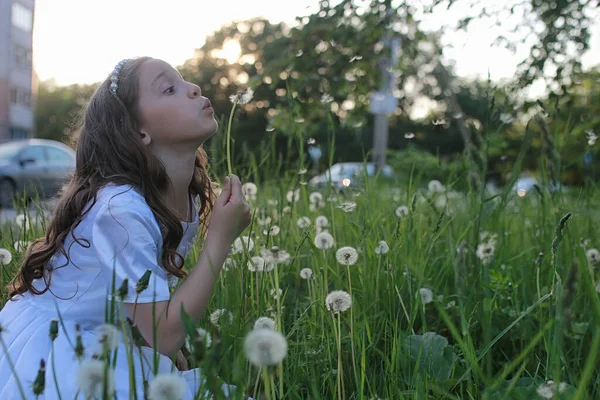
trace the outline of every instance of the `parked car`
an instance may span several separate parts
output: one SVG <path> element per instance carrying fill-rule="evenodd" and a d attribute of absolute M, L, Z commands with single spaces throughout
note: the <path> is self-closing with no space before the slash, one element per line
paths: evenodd
<path fill-rule="evenodd" d="M 337 163 L 333 165 L 323 174 L 313 177 L 310 181 L 311 186 L 318 187 L 328 185 L 330 180 L 333 186 L 340 190 L 361 185 L 364 181 L 365 171 L 367 176 L 372 177 L 376 175 L 376 165 L 373 163 L 351 162 L 345 162 L 343 163 Z M 394 176 L 393 169 L 388 165 L 384 165 L 379 176 L 390 178 Z"/>
<path fill-rule="evenodd" d="M 8 142 L 0 145 L 0 207 L 10 207 L 15 196 L 25 194 L 29 200 L 36 197 L 47 198 L 54 196 L 75 169 L 75 150 L 60 142 L 42 139 L 27 139 Z"/>
<path fill-rule="evenodd" d="M 521 198 L 534 190 L 534 184 L 541 188 L 543 186 L 535 177 L 528 176 L 518 178 L 513 187 L 513 188 Z M 554 192 L 564 190 L 565 186 L 561 184 L 556 184 L 548 183 L 547 187 L 550 192 Z"/>

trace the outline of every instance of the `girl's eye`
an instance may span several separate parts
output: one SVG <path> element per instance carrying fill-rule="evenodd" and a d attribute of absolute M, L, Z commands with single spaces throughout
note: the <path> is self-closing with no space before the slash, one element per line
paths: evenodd
<path fill-rule="evenodd" d="M 171 86 L 165 90 L 164 93 L 171 94 L 173 94 L 175 90 L 175 87 L 173 86 Z"/>

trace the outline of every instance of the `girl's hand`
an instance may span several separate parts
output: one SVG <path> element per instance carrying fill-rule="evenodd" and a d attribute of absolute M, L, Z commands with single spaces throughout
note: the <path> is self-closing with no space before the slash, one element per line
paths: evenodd
<path fill-rule="evenodd" d="M 179 350 L 177 353 L 175 363 L 176 367 L 181 371 L 185 371 L 189 370 L 189 365 L 187 360 L 184 356 L 182 350 Z"/>
<path fill-rule="evenodd" d="M 227 176 L 225 179 L 223 190 L 215 202 L 208 226 L 207 237 L 213 237 L 219 242 L 229 245 L 238 237 L 249 224 L 251 218 L 250 207 L 247 202 L 241 188 L 242 184 L 237 176 L 233 175 L 231 180 Z"/>

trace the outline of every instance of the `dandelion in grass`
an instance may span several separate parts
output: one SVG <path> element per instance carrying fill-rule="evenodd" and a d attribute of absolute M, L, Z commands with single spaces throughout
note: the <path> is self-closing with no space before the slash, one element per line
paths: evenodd
<path fill-rule="evenodd" d="M 278 235 L 280 232 L 280 227 L 276 225 L 272 225 L 268 230 L 263 230 L 263 234 L 265 235 L 274 236 Z"/>
<path fill-rule="evenodd" d="M 334 99 L 330 94 L 326 93 L 324 93 L 321 97 L 321 103 L 326 104 L 330 103 L 334 101 Z"/>
<path fill-rule="evenodd" d="M 200 327 L 199 327 L 197 328 L 196 329 L 196 338 L 194 338 L 194 340 L 198 340 L 202 342 L 206 348 L 210 347 L 212 343 L 212 335 L 206 330 Z M 189 337 L 186 336 L 186 345 L 187 349 L 191 351 L 194 347 L 192 342 L 191 342 Z"/>
<path fill-rule="evenodd" d="M 254 244 L 255 246 L 253 239 L 252 239 L 247 236 L 244 236 L 240 238 L 236 238 L 232 246 L 232 251 L 234 254 L 238 254 L 244 252 L 244 246 L 247 248 L 248 252 L 252 251 L 254 248 Z"/>
<path fill-rule="evenodd" d="M 98 336 L 98 341 L 102 346 L 103 350 L 108 351 L 114 351 L 118 347 L 121 337 L 121 333 L 114 325 L 110 324 L 100 324 L 95 330 Z"/>
<path fill-rule="evenodd" d="M 402 206 L 397 207 L 395 211 L 396 216 L 400 218 L 408 216 L 409 212 L 409 210 L 407 206 L 406 205 L 402 205 Z"/>
<path fill-rule="evenodd" d="M 317 234 L 314 241 L 315 246 L 319 249 L 325 250 L 333 247 L 334 245 L 334 239 L 332 235 L 328 232 L 323 231 Z"/>
<path fill-rule="evenodd" d="M 291 214 L 291 207 L 289 206 L 285 206 L 282 210 L 282 214 L 284 215 L 288 215 Z"/>
<path fill-rule="evenodd" d="M 258 190 L 256 184 L 255 184 L 251 182 L 247 182 L 242 185 L 242 191 L 244 195 L 247 200 L 256 200 Z"/>
<path fill-rule="evenodd" d="M 188 385 L 184 378 L 177 374 L 173 373 L 174 374 L 165 374 L 159 375 L 149 384 L 148 394 L 149 400 L 182 400 Z"/>
<path fill-rule="evenodd" d="M 291 261 L 291 255 L 286 251 L 281 249 L 277 246 L 273 246 L 269 249 L 262 248 L 260 252 L 266 263 L 271 264 L 283 264 L 287 263 Z"/>
<path fill-rule="evenodd" d="M 555 398 L 556 394 L 562 393 L 566 390 L 567 386 L 564 382 L 559 383 L 558 388 L 552 380 L 548 380 L 547 382 L 539 386 L 536 391 L 539 396 L 545 399 L 551 399 Z"/>
<path fill-rule="evenodd" d="M 15 221 L 18 227 L 22 229 L 27 231 L 30 226 L 30 220 L 28 216 L 24 214 L 20 214 L 15 217 Z"/>
<path fill-rule="evenodd" d="M 339 208 L 346 213 L 348 213 L 352 212 L 356 209 L 357 205 L 357 203 L 355 202 L 345 202 L 335 208 Z"/>
<path fill-rule="evenodd" d="M 300 189 L 296 189 L 293 191 L 288 191 L 286 195 L 286 199 L 288 203 L 296 202 L 299 200 L 300 196 Z"/>
<path fill-rule="evenodd" d="M 248 262 L 247 267 L 248 265 L 248 270 L 252 272 L 269 272 L 273 270 L 274 266 L 273 264 L 267 263 L 266 262 L 264 258 L 259 256 L 253 256 Z"/>
<path fill-rule="evenodd" d="M 244 344 L 244 349 L 246 356 L 250 363 L 257 367 L 270 366 L 276 366 L 287 356 L 288 345 L 284 336 L 276 330 L 262 328 L 252 330 L 246 337 Z"/>
<path fill-rule="evenodd" d="M 420 293 L 421 300 L 424 305 L 429 304 L 433 302 L 433 293 L 431 289 L 427 288 L 420 288 L 419 291 L 419 295 Z"/>
<path fill-rule="evenodd" d="M 320 208 L 324 206 L 324 202 L 323 195 L 319 192 L 314 192 L 310 193 L 309 198 L 310 203 L 315 205 L 316 207 Z"/>
<path fill-rule="evenodd" d="M 313 274 L 313 273 L 312 269 L 308 268 L 303 268 L 300 272 L 300 277 L 305 280 L 308 280 L 312 278 Z"/>
<path fill-rule="evenodd" d="M 320 232 L 329 227 L 329 221 L 327 217 L 322 215 L 320 216 L 318 216 L 315 220 L 315 226 L 318 232 Z"/>
<path fill-rule="evenodd" d="M 337 291 L 333 291 L 327 295 L 325 301 L 327 310 L 333 313 L 337 313 L 344 312 L 351 308 L 352 304 L 352 300 L 351 295 L 344 291 L 339 290 Z"/>
<path fill-rule="evenodd" d="M 254 327 L 253 329 L 257 330 L 258 329 L 267 329 L 274 330 L 275 328 L 275 322 L 272 318 L 263 316 L 263 317 L 258 318 L 255 322 Z"/>
<path fill-rule="evenodd" d="M 231 269 L 236 267 L 236 264 L 234 260 L 228 257 L 228 258 L 225 259 L 222 269 L 225 271 L 229 271 Z"/>
<path fill-rule="evenodd" d="M 428 189 L 430 193 L 441 193 L 445 191 L 445 188 L 443 184 L 438 180 L 431 180 L 428 184 Z"/>
<path fill-rule="evenodd" d="M 597 249 L 593 248 L 586 250 L 586 257 L 588 261 L 591 265 L 596 266 L 600 263 L 600 253 Z"/>
<path fill-rule="evenodd" d="M 270 296 L 272 296 L 275 300 L 280 299 L 283 293 L 282 289 L 278 288 L 280 289 L 271 289 L 270 292 Z"/>
<path fill-rule="evenodd" d="M 598 138 L 598 137 L 594 132 L 593 130 L 588 130 L 586 131 L 585 132 L 587 141 L 590 146 L 594 145 Z"/>
<path fill-rule="evenodd" d="M 257 218 L 257 222 L 259 226 L 265 226 L 270 224 L 272 220 L 272 218 L 268 216 L 263 217 L 265 218 Z"/>
<path fill-rule="evenodd" d="M 339 248 L 336 253 L 336 258 L 339 263 L 346 266 L 350 266 L 356 263 L 358 259 L 358 253 L 356 249 L 350 246 Z"/>
<path fill-rule="evenodd" d="M 579 244 L 582 248 L 587 250 L 590 247 L 591 243 L 591 239 L 587 238 L 588 239 L 580 238 L 580 240 Z"/>
<path fill-rule="evenodd" d="M 477 248 L 476 252 L 476 256 L 481 260 L 484 265 L 491 263 L 494 257 L 495 251 L 495 244 L 491 243 L 480 243 Z"/>
<path fill-rule="evenodd" d="M 114 393 L 114 371 L 110 368 L 106 368 L 105 363 L 99 360 L 93 359 L 92 360 L 84 361 L 79 367 L 76 378 L 77 385 L 80 391 L 89 397 L 96 398 L 103 398 L 103 394 L 105 389 L 105 379 L 106 381 L 106 391 L 111 398 Z"/>
<path fill-rule="evenodd" d="M 229 310 L 225 309 L 216 309 L 210 316 L 210 322 L 216 327 L 220 327 L 222 323 L 224 325 L 228 325 L 232 323 L 233 321 L 233 315 Z"/>
<path fill-rule="evenodd" d="M 388 253 L 390 249 L 388 244 L 385 240 L 381 240 L 375 248 L 375 253 L 379 255 L 383 255 Z"/>
<path fill-rule="evenodd" d="M 480 242 L 490 243 L 495 245 L 497 240 L 497 236 L 499 236 L 495 233 L 493 233 L 486 231 L 482 231 L 480 234 Z"/>
<path fill-rule="evenodd" d="M 12 260 L 12 253 L 8 250 L 4 248 L 0 248 L 0 265 L 8 265 Z"/>
<path fill-rule="evenodd" d="M 412 132 L 408 132 L 404 134 L 404 137 L 409 140 L 413 139 L 414 137 L 415 139 L 415 134 Z"/>
<path fill-rule="evenodd" d="M 14 242 L 13 247 L 15 248 L 16 252 L 20 253 L 26 251 L 29 246 L 32 243 L 29 241 L 18 240 Z"/>
<path fill-rule="evenodd" d="M 230 100 L 233 104 L 233 106 L 230 113 L 226 139 L 227 164 L 228 168 L 228 175 L 231 176 L 233 172 L 232 173 L 231 154 L 231 129 L 235 110 L 238 104 L 247 104 L 252 100 L 253 96 L 253 91 L 250 87 L 245 91 L 240 91 L 235 95 L 230 96 Z"/>
<path fill-rule="evenodd" d="M 297 221 L 297 226 L 301 229 L 306 229 L 311 226 L 311 221 L 309 217 L 303 216 L 304 217 L 300 217 Z"/>

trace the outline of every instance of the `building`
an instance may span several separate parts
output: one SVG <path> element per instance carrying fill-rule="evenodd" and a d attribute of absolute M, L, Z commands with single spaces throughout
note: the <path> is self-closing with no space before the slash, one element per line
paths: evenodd
<path fill-rule="evenodd" d="M 28 137 L 32 137 L 34 132 L 34 97 L 35 89 L 32 56 L 34 13 L 34 6 L 35 0 L 0 0 L 0 143 L 10 140 Z"/>

